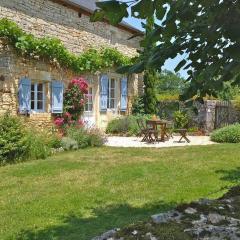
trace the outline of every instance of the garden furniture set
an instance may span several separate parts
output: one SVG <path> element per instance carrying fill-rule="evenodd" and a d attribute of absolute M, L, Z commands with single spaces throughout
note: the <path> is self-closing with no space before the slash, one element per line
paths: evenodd
<path fill-rule="evenodd" d="M 141 136 L 143 136 L 142 141 L 143 142 L 153 143 L 154 142 L 164 142 L 169 139 L 174 137 L 173 136 L 172 131 L 173 127 L 173 123 L 170 121 L 158 119 L 153 119 L 145 121 L 144 119 L 138 119 L 137 121 L 140 131 Z M 180 135 L 180 140 L 178 141 L 179 143 L 184 139 L 189 143 L 191 142 L 190 141 L 187 136 L 187 129 L 177 129 L 177 131 Z"/>

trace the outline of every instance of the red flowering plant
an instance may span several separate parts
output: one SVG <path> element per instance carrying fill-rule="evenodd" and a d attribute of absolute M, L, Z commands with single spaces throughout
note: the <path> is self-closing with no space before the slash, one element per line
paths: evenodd
<path fill-rule="evenodd" d="M 64 113 L 60 116 L 57 117 L 54 121 L 55 125 L 59 128 L 63 130 L 69 127 L 70 126 L 74 126 L 79 127 L 83 126 L 83 121 L 81 120 L 81 116 L 83 113 L 85 104 L 87 99 L 86 100 L 86 95 L 88 92 L 88 84 L 86 80 L 82 77 L 78 77 L 80 78 L 74 78 L 69 84 L 64 94 Z"/>

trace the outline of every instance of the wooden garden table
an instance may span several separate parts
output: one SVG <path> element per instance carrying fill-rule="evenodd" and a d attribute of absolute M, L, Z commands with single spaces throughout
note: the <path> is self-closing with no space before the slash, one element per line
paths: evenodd
<path fill-rule="evenodd" d="M 154 120 L 156 119 L 150 119 L 152 120 L 147 120 L 147 125 L 153 126 L 151 127 L 155 130 L 159 129 L 158 128 L 159 125 L 161 129 L 160 139 L 158 138 L 157 137 L 156 141 L 160 141 L 164 142 L 165 140 L 166 130 L 167 124 L 170 122 L 163 120 L 158 119 Z"/>

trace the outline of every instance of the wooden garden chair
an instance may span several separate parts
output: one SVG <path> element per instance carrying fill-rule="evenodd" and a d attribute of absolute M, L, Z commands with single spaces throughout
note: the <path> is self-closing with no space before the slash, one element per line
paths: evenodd
<path fill-rule="evenodd" d="M 169 121 L 166 126 L 165 132 L 165 136 L 168 138 L 173 138 L 173 123 Z"/>
<path fill-rule="evenodd" d="M 141 141 L 144 142 L 154 142 L 157 138 L 158 140 L 158 131 L 153 129 L 154 128 L 151 128 L 147 125 L 146 124 L 145 120 L 141 119 L 137 119 L 137 123 L 140 130 L 141 137 L 143 134 L 143 137 Z"/>

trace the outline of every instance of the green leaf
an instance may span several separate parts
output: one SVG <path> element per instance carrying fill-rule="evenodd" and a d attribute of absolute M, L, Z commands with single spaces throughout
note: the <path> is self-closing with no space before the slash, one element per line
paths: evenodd
<path fill-rule="evenodd" d="M 162 20 L 164 17 L 166 13 L 167 9 L 166 5 L 165 8 L 163 5 L 167 2 L 163 0 L 157 0 L 153 3 L 155 3 L 156 14 L 156 18 L 160 20 Z"/>
<path fill-rule="evenodd" d="M 131 12 L 132 10 L 132 15 L 137 18 L 145 19 L 153 16 L 154 14 L 154 2 L 150 0 L 142 0 L 137 3 L 137 4 L 132 7 Z"/>
<path fill-rule="evenodd" d="M 95 10 L 93 14 L 90 16 L 90 20 L 91 22 L 102 21 L 104 18 L 105 14 L 103 10 L 98 10 L 100 9 L 96 10 Z"/>
<path fill-rule="evenodd" d="M 105 1 L 101 2 L 96 2 L 97 7 L 98 7 L 102 10 L 99 10 L 95 11 L 94 15 L 91 20 L 98 19 L 102 20 L 103 19 L 102 17 L 104 14 L 108 21 L 109 20 L 111 24 L 115 25 L 122 21 L 122 20 L 124 17 L 128 17 L 128 13 L 127 9 L 128 7 L 127 3 L 124 3 L 116 1 Z M 97 13 L 97 17 L 96 15 Z"/>
<path fill-rule="evenodd" d="M 184 59 L 181 61 L 180 62 L 175 68 L 174 71 L 177 72 L 188 62 Z"/>

